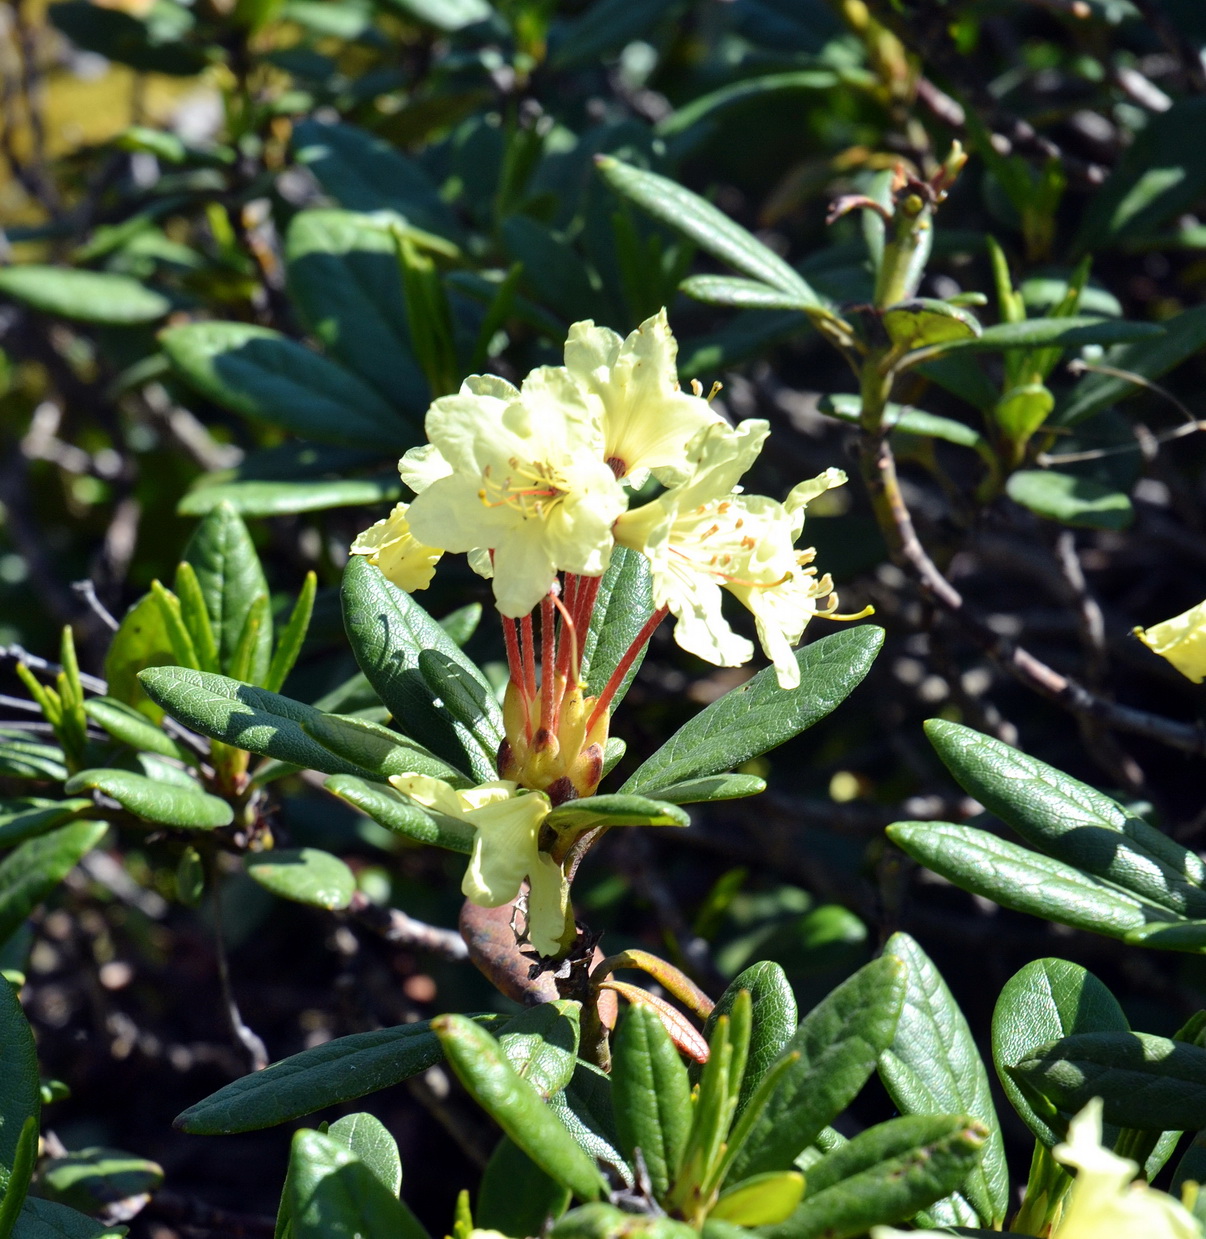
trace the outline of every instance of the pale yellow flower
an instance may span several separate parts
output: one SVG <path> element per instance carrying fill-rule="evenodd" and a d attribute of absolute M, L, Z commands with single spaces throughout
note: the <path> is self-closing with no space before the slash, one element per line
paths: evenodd
<path fill-rule="evenodd" d="M 419 542 L 411 532 L 407 516 L 409 504 L 397 503 L 389 515 L 358 535 L 350 549 L 350 554 L 365 556 L 395 585 L 409 593 L 427 588 L 433 578 L 436 565 L 443 553 L 442 549 Z"/>
<path fill-rule="evenodd" d="M 546 596 L 558 570 L 595 577 L 606 569 L 613 543 L 611 525 L 627 505 L 626 494 L 605 462 L 603 434 L 598 410 L 591 407 L 563 368 L 544 367 L 530 373 L 520 390 L 492 376 L 473 376 L 456 395 L 435 400 L 425 421 L 430 445 L 407 453 L 401 464 L 403 479 L 421 488 L 408 513 L 414 535 L 456 552 L 493 551 L 494 591 L 499 611 L 513 619 L 526 615 Z"/>
<path fill-rule="evenodd" d="M 795 488 L 784 505 L 762 496 L 741 494 L 737 482 L 756 457 L 769 430 L 766 422 L 750 419 L 733 429 L 721 422 L 703 429 L 694 439 L 688 454 L 692 470 L 687 481 L 620 517 L 614 530 L 617 542 L 642 552 L 650 559 L 655 607 L 666 607 L 677 619 L 674 635 L 679 645 L 709 662 L 723 666 L 741 665 L 753 655 L 753 645 L 732 631 L 721 610 L 722 589 L 727 589 L 754 614 L 760 642 L 775 666 L 781 687 L 798 687 L 799 669 L 791 649 L 818 608 L 818 599 L 832 595 L 832 582 L 808 567 L 813 551 L 796 552 L 794 544 L 802 529 L 805 504 L 821 491 L 845 482 L 845 475 L 835 469 Z"/>
<path fill-rule="evenodd" d="M 1195 683 L 1201 683 L 1206 676 L 1206 599 L 1184 613 L 1146 629 L 1135 628 L 1134 632 L 1148 647 L 1171 663 L 1178 671 Z"/>
<path fill-rule="evenodd" d="M 564 352 L 565 367 L 572 380 L 589 399 L 601 405 L 605 457 L 619 477 L 639 488 L 650 470 L 667 486 L 685 480 L 689 473 L 687 447 L 699 430 L 722 420 L 702 397 L 681 391 L 676 366 L 677 345 L 663 309 L 623 339 L 613 331 L 588 320 L 571 325 Z"/>
<path fill-rule="evenodd" d="M 1051 1239 L 1203 1239 L 1202 1226 L 1177 1199 L 1134 1179 L 1139 1169 L 1134 1161 L 1121 1157 L 1102 1146 L 1102 1102 L 1096 1097 L 1069 1124 L 1067 1142 L 1053 1148 L 1054 1158 L 1078 1172 L 1051 1231 Z M 929 1230 L 903 1232 L 889 1227 L 876 1227 L 871 1230 L 872 1239 L 949 1239 L 948 1232 Z"/>
<path fill-rule="evenodd" d="M 526 791 L 510 780 L 498 780 L 460 791 L 431 776 L 410 774 L 391 777 L 390 784 L 421 805 L 466 822 L 475 828 L 474 846 L 462 883 L 462 894 L 481 907 L 499 907 L 517 897 L 525 877 L 528 881 L 528 937 L 542 956 L 560 953 L 569 922 L 568 886 L 560 865 L 538 847 L 540 828 L 552 807 L 546 794 Z"/>

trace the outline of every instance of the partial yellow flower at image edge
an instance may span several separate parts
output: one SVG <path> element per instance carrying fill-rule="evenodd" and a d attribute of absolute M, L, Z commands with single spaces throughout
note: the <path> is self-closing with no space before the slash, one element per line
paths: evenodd
<path fill-rule="evenodd" d="M 1145 629 L 1137 627 L 1133 631 L 1145 645 L 1171 663 L 1175 669 L 1195 683 L 1201 683 L 1206 676 L 1206 599 L 1186 612 Z"/>

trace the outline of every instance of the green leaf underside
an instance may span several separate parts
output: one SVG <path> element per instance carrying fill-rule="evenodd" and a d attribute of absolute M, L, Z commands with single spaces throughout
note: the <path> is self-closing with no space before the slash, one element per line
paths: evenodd
<path fill-rule="evenodd" d="M 1089 478 L 1048 469 L 1018 470 L 1006 482 L 1006 491 L 1011 499 L 1042 517 L 1065 524 L 1082 527 L 1121 530 L 1130 525 L 1134 515 L 1132 503 L 1125 493 Z"/>
<path fill-rule="evenodd" d="M 0 847 L 9 847 L 46 833 L 89 811 L 94 807 L 91 799 L 44 800 L 37 798 L 25 798 L 18 800 L 0 802 Z"/>
<path fill-rule="evenodd" d="M 885 407 L 884 426 L 890 430 L 898 430 L 924 437 L 936 438 L 978 450 L 987 450 L 988 445 L 982 435 L 973 428 L 953 419 L 932 414 L 908 405 L 889 403 Z M 822 397 L 818 407 L 821 411 L 850 424 L 858 424 L 862 405 L 860 397 L 851 393 Z"/>
<path fill-rule="evenodd" d="M 0 296 L 18 300 L 40 311 L 78 321 L 119 326 L 144 324 L 163 318 L 172 307 L 168 299 L 130 276 L 33 264 L 6 267 L 0 271 Z"/>
<path fill-rule="evenodd" d="M 765 669 L 744 685 L 729 692 L 700 712 L 638 768 L 619 791 L 654 796 L 662 789 L 689 779 L 724 772 L 781 744 L 832 712 L 861 683 L 883 642 L 883 630 L 868 624 L 831 634 L 795 652 L 801 672 L 800 688 L 786 691 L 779 688 L 773 667 Z"/>
<path fill-rule="evenodd" d="M 345 507 L 367 506 L 396 501 L 401 497 L 402 489 L 395 470 L 375 477 L 291 482 L 241 481 L 200 486 L 186 493 L 176 507 L 180 515 L 203 516 L 224 505 L 242 515 L 251 516 L 283 515 Z"/>
<path fill-rule="evenodd" d="M 397 1144 L 385 1126 L 371 1114 L 360 1112 L 340 1118 L 328 1128 L 327 1134 L 346 1146 L 368 1166 L 390 1193 L 396 1196 L 400 1192 L 402 1181 L 402 1167 Z"/>
<path fill-rule="evenodd" d="M 498 1039 L 503 1054 L 517 1074 L 527 1081 L 544 1099 L 562 1089 L 570 1082 L 575 1068 L 579 1041 L 580 1003 L 560 1000 L 527 1009 L 512 1019 Z"/>
<path fill-rule="evenodd" d="M 240 1078 L 185 1110 L 174 1122 L 180 1130 L 197 1135 L 231 1134 L 270 1127 L 391 1086 L 427 1069 L 441 1060 L 444 1054 L 428 1020 L 339 1038 L 276 1062 L 264 1070 Z M 484 1015 L 472 1017 L 490 1027 L 500 1030 L 508 1021 L 506 1016 Z"/>
<path fill-rule="evenodd" d="M 211 829 L 228 825 L 233 821 L 233 810 L 229 802 L 203 792 L 199 786 L 192 788 L 167 783 L 128 771 L 113 769 L 88 769 L 75 774 L 63 787 L 70 795 L 88 789 L 97 790 L 117 801 L 125 809 L 144 821 L 188 829 Z"/>
<path fill-rule="evenodd" d="M 343 909 L 348 906 L 356 889 L 356 878 L 345 863 L 329 853 L 319 849 L 301 848 L 297 849 L 274 849 L 269 852 L 244 856 L 244 866 L 248 874 L 260 885 L 274 894 L 292 901 L 329 910 Z"/>
<path fill-rule="evenodd" d="M 368 782 L 350 775 L 336 775 L 326 781 L 325 786 L 328 791 L 355 807 L 389 830 L 420 843 L 425 843 L 466 854 L 471 853 L 476 832 L 472 825 L 458 819 L 420 808 L 414 801 L 390 787 Z"/>
<path fill-rule="evenodd" d="M 596 825 L 621 826 L 637 825 L 686 827 L 690 823 L 689 815 L 674 804 L 635 795 L 611 794 L 571 801 L 553 810 L 543 823 L 553 829 L 581 831 Z"/>

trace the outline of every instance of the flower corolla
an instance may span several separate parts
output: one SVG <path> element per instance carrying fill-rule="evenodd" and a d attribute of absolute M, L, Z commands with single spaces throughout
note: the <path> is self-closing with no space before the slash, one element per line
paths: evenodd
<path fill-rule="evenodd" d="M 1201 683 L 1206 676 L 1206 599 L 1183 613 L 1146 629 L 1135 628 L 1134 632 L 1144 644 L 1171 663 L 1175 669 L 1195 683 Z"/>
<path fill-rule="evenodd" d="M 364 557 L 379 568 L 388 580 L 408 593 L 425 589 L 433 578 L 436 565 L 443 554 L 443 549 L 418 542 L 411 531 L 407 517 L 409 504 L 398 502 L 387 517 L 377 522 L 359 535 L 351 545 L 350 554 Z"/>

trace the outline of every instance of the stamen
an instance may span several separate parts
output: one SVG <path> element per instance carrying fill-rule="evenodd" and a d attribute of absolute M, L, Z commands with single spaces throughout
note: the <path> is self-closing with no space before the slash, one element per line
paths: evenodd
<path fill-rule="evenodd" d="M 562 624 L 561 641 L 558 651 L 558 669 L 556 678 L 562 685 L 562 691 L 556 702 L 556 708 L 552 726 L 555 731 L 559 728 L 561 708 L 571 683 L 569 676 L 561 668 L 561 663 L 566 662 L 576 670 L 573 684 L 577 683 L 576 672 L 579 665 L 578 646 L 575 626 L 569 611 L 561 601 L 554 596 L 553 601 L 561 616 Z"/>
<path fill-rule="evenodd" d="M 523 641 L 523 673 L 526 690 L 525 696 L 529 702 L 536 699 L 536 685 L 533 622 L 530 613 L 521 620 Z"/>
<path fill-rule="evenodd" d="M 873 605 L 869 604 L 856 614 L 844 614 L 838 613 L 834 610 L 817 611 L 819 615 L 832 620 L 842 622 L 852 622 L 866 618 L 875 614 L 875 609 Z M 831 595 L 833 606 L 837 605 L 837 595 Z"/>

